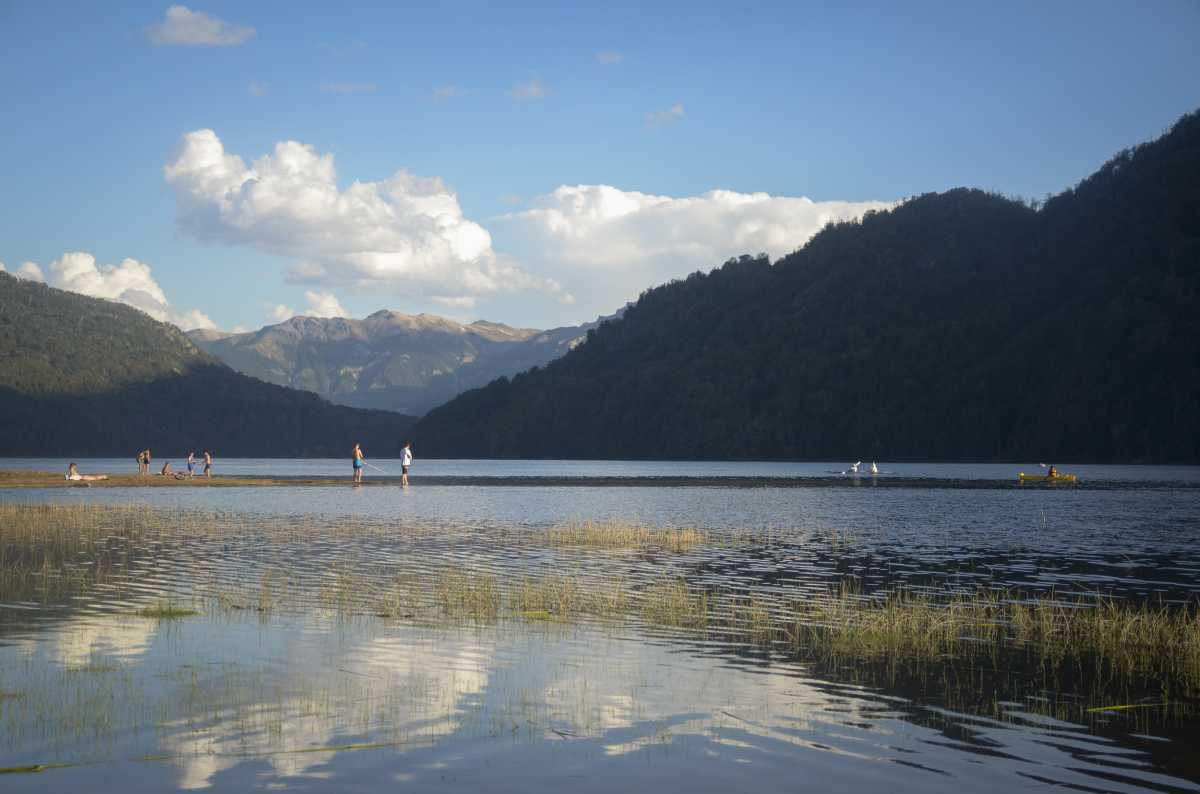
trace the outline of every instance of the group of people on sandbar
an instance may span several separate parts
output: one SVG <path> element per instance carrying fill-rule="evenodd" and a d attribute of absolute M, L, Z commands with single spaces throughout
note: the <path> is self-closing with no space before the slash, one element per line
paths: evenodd
<path fill-rule="evenodd" d="M 364 466 L 368 466 L 360 444 L 354 443 L 352 463 L 353 467 L 353 484 L 360 485 L 363 481 Z M 410 441 L 406 441 L 402 451 L 401 460 L 401 485 L 406 487 L 409 483 L 408 477 L 409 469 L 412 464 L 413 458 Z"/>
<path fill-rule="evenodd" d="M 162 476 L 172 476 L 178 479 L 196 476 L 196 468 L 198 464 L 198 460 L 194 451 L 189 451 L 186 461 L 187 471 L 186 476 L 181 472 L 172 472 L 170 461 L 165 461 L 158 474 Z M 147 448 L 137 453 L 138 472 L 139 476 L 148 475 L 152 458 L 151 450 Z M 212 457 L 208 449 L 203 451 L 203 476 L 211 478 Z"/>

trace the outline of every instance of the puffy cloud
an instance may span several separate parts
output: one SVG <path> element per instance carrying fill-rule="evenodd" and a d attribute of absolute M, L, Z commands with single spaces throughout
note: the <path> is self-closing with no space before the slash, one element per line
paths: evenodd
<path fill-rule="evenodd" d="M 683 117 L 685 113 L 682 103 L 676 103 L 667 108 L 645 113 L 645 122 L 648 127 L 657 127 L 677 121 Z"/>
<path fill-rule="evenodd" d="M 325 93 L 344 94 L 354 94 L 375 93 L 377 90 L 377 85 L 373 83 L 340 82 L 338 83 L 323 83 L 318 86 L 319 90 Z"/>
<path fill-rule="evenodd" d="M 26 261 L 19 266 L 14 274 L 18 278 L 37 282 L 41 283 L 45 283 L 45 277 L 40 267 L 35 263 L 31 261 Z"/>
<path fill-rule="evenodd" d="M 269 303 L 266 308 L 266 315 L 268 319 L 276 323 L 284 322 L 296 315 L 295 311 L 292 307 L 281 304 L 271 306 Z"/>
<path fill-rule="evenodd" d="M 183 5 L 172 5 L 167 10 L 163 21 L 150 26 L 146 30 L 147 35 L 152 42 L 158 45 L 231 46 L 245 44 L 255 36 L 256 32 L 253 27 L 234 25 L 205 13 L 191 10 Z"/>
<path fill-rule="evenodd" d="M 349 315 L 332 292 L 320 292 L 308 290 L 304 292 L 309 305 L 308 315 L 316 317 L 345 317 Z"/>
<path fill-rule="evenodd" d="M 266 82 L 254 80 L 248 84 L 248 92 L 252 95 L 258 97 L 266 96 L 269 92 L 270 85 Z"/>
<path fill-rule="evenodd" d="M 507 241 L 526 254 L 525 264 L 532 269 L 571 274 L 560 276 L 575 294 L 586 293 L 588 310 L 606 312 L 648 287 L 700 269 L 705 270 L 739 254 L 765 252 L 776 258 L 799 248 L 828 223 L 859 218 L 867 211 L 889 208 L 889 202 L 812 201 L 808 198 L 714 190 L 699 196 L 675 197 L 626 191 L 607 185 L 561 186 L 552 193 L 532 200 L 532 209 L 503 215 L 498 219 Z"/>
<path fill-rule="evenodd" d="M 237 155 L 227 153 L 217 134 L 207 129 L 185 134 L 177 156 L 164 167 L 164 176 L 176 194 L 179 224 L 198 240 L 250 246 L 292 259 L 289 274 L 297 281 L 326 285 L 391 285 L 417 295 L 486 294 L 509 290 L 562 291 L 553 279 L 532 277 L 514 262 L 494 254 L 491 236 L 482 226 L 465 218 L 456 196 L 440 179 L 413 175 L 402 170 L 379 182 L 355 182 L 342 191 L 337 185 L 334 158 L 297 141 L 285 141 L 249 166 Z"/>
<path fill-rule="evenodd" d="M 548 94 L 548 90 L 538 77 L 533 77 L 529 82 L 516 85 L 509 89 L 506 93 L 511 97 L 519 101 L 538 100 L 545 98 Z"/>
<path fill-rule="evenodd" d="M 620 63 L 623 59 L 623 53 L 612 51 L 603 51 L 597 53 L 595 57 L 596 61 L 605 65 L 610 65 Z"/>
<path fill-rule="evenodd" d="M 82 294 L 121 302 L 141 310 L 155 319 L 172 323 L 185 330 L 216 327 L 211 319 L 198 310 L 177 310 L 171 307 L 162 290 L 153 277 L 150 266 L 130 258 L 123 259 L 120 264 L 98 266 L 94 256 L 86 252 L 69 252 L 50 264 L 53 286 Z"/>

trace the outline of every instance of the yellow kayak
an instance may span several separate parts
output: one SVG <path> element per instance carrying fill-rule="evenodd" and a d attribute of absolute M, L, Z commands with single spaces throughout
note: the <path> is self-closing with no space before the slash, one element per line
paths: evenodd
<path fill-rule="evenodd" d="M 1077 482 L 1077 476 L 1073 474 L 1066 474 L 1060 473 L 1053 477 L 1047 475 L 1033 474 L 1026 474 L 1022 472 L 1018 474 L 1020 482 L 1032 482 L 1053 483 L 1058 482 L 1073 483 Z"/>

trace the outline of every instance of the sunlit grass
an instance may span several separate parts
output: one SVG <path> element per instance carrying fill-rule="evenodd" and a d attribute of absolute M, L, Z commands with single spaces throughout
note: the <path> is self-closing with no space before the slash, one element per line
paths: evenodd
<path fill-rule="evenodd" d="M 546 545 L 568 547 L 572 546 L 607 549 L 642 549 L 649 548 L 678 553 L 688 551 L 711 542 L 710 534 L 694 528 L 659 528 L 618 520 L 603 521 L 587 521 L 566 523 L 552 527 L 545 532 Z"/>

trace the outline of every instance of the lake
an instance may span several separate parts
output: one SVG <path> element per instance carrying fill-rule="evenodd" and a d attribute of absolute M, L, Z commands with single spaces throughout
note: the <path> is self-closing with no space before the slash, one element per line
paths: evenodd
<path fill-rule="evenodd" d="M 1185 604 L 1200 598 L 1200 467 L 1057 466 L 1080 476 L 1080 485 L 1018 486 L 1015 472 L 1040 470 L 1034 464 L 880 464 L 881 477 L 848 477 L 843 464 L 417 460 L 409 489 L 392 485 L 399 462 L 374 458 L 369 487 L 350 487 L 348 460 L 216 459 L 217 476 L 346 476 L 347 485 L 207 488 L 92 488 L 0 490 L 0 508 L 39 503 L 109 511 L 135 505 L 134 515 L 95 513 L 114 527 L 65 563 L 64 574 L 0 602 L 0 767 L 42 769 L 4 776 L 5 791 L 287 788 L 312 791 L 377 790 L 396 787 L 507 790 L 792 790 L 805 779 L 824 789 L 1005 790 L 1065 786 L 1099 791 L 1200 790 L 1194 691 L 1163 693 L 1144 680 L 1119 689 L 1130 700 L 1100 702 L 1115 690 L 1082 686 L 1009 660 L 939 661 L 801 653 L 754 639 L 753 622 L 733 615 L 743 598 L 774 618 L 791 619 L 790 603 L 848 587 L 859 601 L 899 591 L 940 599 L 986 591 L 1052 599 L 1073 607 L 1111 597 L 1128 603 Z M 665 581 L 731 597 L 705 605 L 717 619 L 705 630 L 655 619 L 648 606 L 563 620 L 555 607 L 485 615 L 472 606 L 432 614 L 434 601 L 474 604 L 482 581 L 519 589 L 560 576 L 586 594 L 620 588 L 635 605 Z M 563 522 L 606 522 L 701 534 L 688 546 L 599 547 L 546 540 Z M 131 473 L 133 460 L 79 460 L 84 473 Z M 0 468 L 64 471 L 67 460 L 6 459 Z M 115 539 L 142 514 L 154 518 L 122 547 Z M 167 619 L 152 612 L 164 602 L 199 613 Z M 106 550 L 115 574 L 99 575 L 95 549 Z"/>

